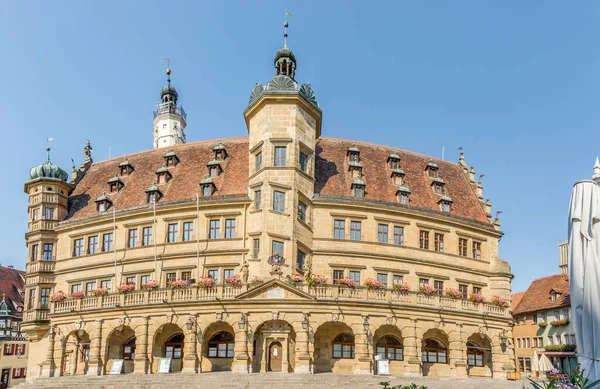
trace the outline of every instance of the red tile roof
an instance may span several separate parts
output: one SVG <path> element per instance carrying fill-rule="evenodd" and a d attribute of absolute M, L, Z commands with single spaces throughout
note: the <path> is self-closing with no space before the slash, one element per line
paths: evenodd
<path fill-rule="evenodd" d="M 522 299 L 525 294 L 525 292 L 520 292 L 512 294 L 511 299 L 511 310 L 513 310 L 514 311 L 517 306 L 518 306 Z"/>
<path fill-rule="evenodd" d="M 354 201 L 351 190 L 352 179 L 348 170 L 347 149 L 353 145 L 359 149 L 366 194 L 364 201 L 375 201 L 401 207 L 396 196 L 397 187 L 392 183 L 391 172 L 387 164 L 388 156 L 393 153 L 401 157 L 400 165 L 405 174 L 406 185 L 411 191 L 409 207 L 442 214 L 438 202 L 441 196 L 434 193 L 431 186 L 432 179 L 425 176 L 425 168 L 430 159 L 439 166 L 439 177 L 444 180 L 447 193 L 452 199 L 452 216 L 489 225 L 483 209 L 470 184 L 458 164 L 403 150 L 368 143 L 321 137 L 316 146 L 316 169 L 315 198 L 338 197 Z M 171 149 L 163 148 L 128 155 L 128 160 L 136 170 L 129 176 L 120 177 L 125 186 L 119 193 L 109 193 L 107 181 L 118 171 L 119 164 L 125 161 L 125 156 L 93 164 L 69 198 L 69 212 L 67 219 L 74 220 L 97 215 L 95 200 L 105 191 L 117 210 L 138 207 L 148 207 L 146 190 L 154 182 L 156 170 L 162 166 L 164 161 L 163 155 Z M 218 139 L 184 144 L 173 147 L 180 161 L 177 166 L 168 168 L 173 177 L 169 182 L 158 186 L 164 197 L 158 204 L 196 199 L 196 193 L 202 193 L 198 182 L 207 177 L 208 170 L 206 164 L 214 158 L 212 148 L 219 144 Z M 248 136 L 222 140 L 229 157 L 221 164 L 223 172 L 213 179 L 217 191 L 210 199 L 229 198 L 247 199 L 248 165 Z"/>
<path fill-rule="evenodd" d="M 537 311 L 566 307 L 570 307 L 569 286 L 568 276 L 564 274 L 558 274 L 537 279 L 533 281 L 523 296 L 521 301 L 513 311 L 513 315 Z M 552 289 L 556 291 L 560 290 L 562 293 L 557 295 L 556 301 L 552 301 L 551 294 Z"/>
<path fill-rule="evenodd" d="M 24 290 L 25 283 L 23 277 L 25 272 L 8 267 L 0 266 L 0 302 L 3 295 L 7 304 L 11 301 L 15 304 L 9 304 L 13 309 L 15 305 L 18 306 L 23 307 L 24 300 L 21 294 Z M 16 316 L 22 316 L 14 308 L 12 313 Z"/>

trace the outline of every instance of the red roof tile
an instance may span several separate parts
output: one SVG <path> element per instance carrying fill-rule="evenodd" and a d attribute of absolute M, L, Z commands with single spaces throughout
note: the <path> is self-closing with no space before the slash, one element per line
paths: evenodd
<path fill-rule="evenodd" d="M 24 300 L 21 294 L 24 290 L 25 283 L 23 277 L 26 272 L 7 267 L 0 266 L 0 299 L 4 296 L 7 303 L 11 301 L 18 306 L 23 307 Z M 22 314 L 13 309 L 14 316 L 20 316 Z M 11 309 L 15 306 L 11 304 Z"/>
<path fill-rule="evenodd" d="M 444 180 L 447 193 L 453 200 L 451 215 L 489 225 L 481 204 L 459 165 L 412 152 L 368 143 L 321 137 L 316 148 L 316 169 L 315 198 L 340 197 L 353 200 L 351 190 L 352 179 L 348 170 L 347 149 L 354 144 L 360 151 L 360 161 L 366 188 L 365 201 L 383 202 L 400 207 L 396 194 L 397 188 L 390 177 L 391 173 L 386 161 L 391 153 L 398 154 L 401 159 L 400 164 L 406 175 L 404 180 L 411 191 L 410 207 L 441 213 L 438 202 L 441 196 L 434 193 L 431 187 L 432 178 L 425 177 L 425 167 L 431 159 L 439 166 L 439 177 Z M 70 196 L 68 219 L 73 220 L 97 215 L 95 200 L 105 192 L 118 210 L 148 205 L 145 190 L 154 182 L 156 170 L 162 166 L 164 161 L 163 155 L 171 149 L 163 148 L 128 155 L 128 159 L 135 169 L 130 176 L 121 177 L 125 187 L 117 193 L 109 193 L 107 181 L 114 176 L 125 156 L 93 164 Z M 197 193 L 202 193 L 198 182 L 207 177 L 208 170 L 206 164 L 214 158 L 212 148 L 219 144 L 218 139 L 184 144 L 173 147 L 180 161 L 177 166 L 168 168 L 173 177 L 169 182 L 158 186 L 164 197 L 158 204 L 195 199 Z M 248 163 L 248 136 L 222 140 L 229 157 L 221 164 L 224 173 L 212 178 L 217 190 L 212 199 L 227 197 L 247 199 Z"/>
<path fill-rule="evenodd" d="M 569 286 L 568 276 L 564 274 L 558 274 L 534 280 L 522 297 L 521 301 L 513 311 L 514 315 L 541 310 L 545 310 L 566 307 L 570 307 Z M 563 292 L 557 295 L 556 301 L 551 300 L 551 290 L 559 290 Z"/>
<path fill-rule="evenodd" d="M 511 299 L 511 310 L 513 310 L 514 311 L 521 301 L 525 293 L 526 292 L 520 292 L 512 294 Z"/>

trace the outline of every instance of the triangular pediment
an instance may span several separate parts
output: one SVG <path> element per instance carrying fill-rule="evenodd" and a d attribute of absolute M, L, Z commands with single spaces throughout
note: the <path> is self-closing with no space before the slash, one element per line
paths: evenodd
<path fill-rule="evenodd" d="M 277 279 L 273 279 L 252 288 L 247 291 L 236 296 L 236 299 L 255 299 L 266 300 L 279 299 L 283 300 L 296 299 L 307 299 L 314 300 L 315 298 L 308 293 Z"/>

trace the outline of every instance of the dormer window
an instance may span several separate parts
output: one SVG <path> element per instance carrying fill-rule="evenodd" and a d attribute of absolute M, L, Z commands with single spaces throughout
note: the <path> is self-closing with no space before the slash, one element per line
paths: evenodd
<path fill-rule="evenodd" d="M 399 185 L 399 184 L 403 183 L 403 179 L 405 174 L 403 170 L 399 168 L 395 169 L 393 169 L 391 175 L 392 181 L 394 185 Z"/>
<path fill-rule="evenodd" d="M 111 178 L 108 182 L 110 193 L 115 193 L 119 191 L 124 187 L 124 183 L 120 180 L 117 174 L 115 174 L 115 176 Z"/>
<path fill-rule="evenodd" d="M 200 185 L 202 189 L 202 196 L 205 197 L 209 197 L 213 195 L 216 190 L 216 188 L 211 178 L 210 177 L 205 179 L 200 182 Z"/>
<path fill-rule="evenodd" d="M 131 174 L 134 170 L 133 165 L 129 162 L 127 158 L 126 159 L 124 162 L 120 163 L 119 168 L 120 176 L 127 176 Z"/>
<path fill-rule="evenodd" d="M 425 169 L 426 174 L 427 176 L 432 178 L 437 177 L 437 173 L 439 168 L 437 164 L 436 164 L 431 160 L 430 160 L 427 165 Z"/>
<path fill-rule="evenodd" d="M 398 200 L 400 204 L 405 205 L 409 205 L 410 199 L 410 193 L 411 193 L 408 187 L 406 187 L 404 182 L 403 180 L 402 184 L 396 193 L 396 196 L 398 196 Z"/>
<path fill-rule="evenodd" d="M 391 154 L 388 158 L 388 164 L 390 168 L 390 169 L 394 170 L 395 169 L 400 169 L 400 157 L 396 154 Z"/>
<path fill-rule="evenodd" d="M 177 165 L 180 161 L 173 149 L 170 150 L 170 151 L 164 154 L 165 161 L 166 167 L 173 167 Z"/>
<path fill-rule="evenodd" d="M 97 211 L 99 212 L 103 212 L 109 209 L 112 204 L 112 202 L 110 198 L 105 195 L 105 193 L 102 193 L 104 194 L 96 199 L 96 203 Z"/>
<path fill-rule="evenodd" d="M 360 150 L 353 145 L 349 148 L 347 153 L 350 162 L 354 162 L 358 163 L 360 160 Z"/>
<path fill-rule="evenodd" d="M 552 290 L 551 293 L 551 300 L 552 302 L 556 302 L 558 298 L 559 294 L 560 293 L 558 293 L 554 290 Z"/>
<path fill-rule="evenodd" d="M 226 159 L 227 157 L 227 153 L 225 148 L 222 143 L 218 143 L 220 144 L 216 146 L 213 149 L 214 159 L 218 161 L 222 161 Z"/>
<path fill-rule="evenodd" d="M 431 184 L 432 187 L 435 194 L 442 195 L 444 194 L 444 188 L 445 184 L 444 180 L 438 177 L 435 177 Z"/>
<path fill-rule="evenodd" d="M 145 192 L 147 193 L 147 202 L 150 203 L 154 203 L 158 202 L 161 198 L 162 194 L 158 188 L 157 185 L 156 180 L 151 186 L 147 188 Z"/>
<path fill-rule="evenodd" d="M 359 178 L 355 178 L 353 182 L 351 187 L 353 194 L 354 197 L 359 198 L 363 198 L 365 195 L 365 184 L 363 180 Z"/>
<path fill-rule="evenodd" d="M 362 176 L 362 166 L 359 162 L 355 162 L 351 161 L 349 164 L 350 177 L 354 179 L 355 178 L 361 178 Z"/>
<path fill-rule="evenodd" d="M 158 184 L 165 184 L 173 177 L 164 163 L 163 166 L 156 171 L 156 177 Z"/>
<path fill-rule="evenodd" d="M 444 193 L 438 202 L 439 205 L 442 212 L 446 212 L 450 213 L 453 201 L 444 191 Z"/>
<path fill-rule="evenodd" d="M 207 164 L 209 176 L 211 177 L 215 177 L 219 175 L 221 173 L 222 169 L 221 169 L 219 161 L 215 159 L 211 161 Z"/>

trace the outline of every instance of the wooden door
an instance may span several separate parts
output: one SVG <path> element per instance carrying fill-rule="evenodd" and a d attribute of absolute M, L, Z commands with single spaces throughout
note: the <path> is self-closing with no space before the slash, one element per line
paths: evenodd
<path fill-rule="evenodd" d="M 275 372 L 282 372 L 282 346 L 280 342 L 273 342 L 269 347 L 269 367 L 268 371 Z"/>
<path fill-rule="evenodd" d="M 0 378 L 0 389 L 4 389 L 8 387 L 8 384 L 10 369 L 2 369 L 1 375 Z"/>

